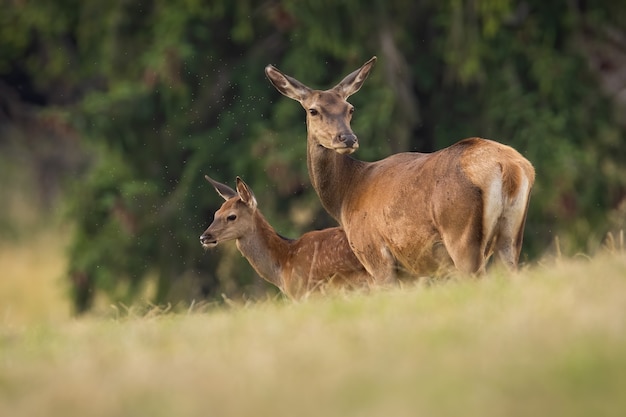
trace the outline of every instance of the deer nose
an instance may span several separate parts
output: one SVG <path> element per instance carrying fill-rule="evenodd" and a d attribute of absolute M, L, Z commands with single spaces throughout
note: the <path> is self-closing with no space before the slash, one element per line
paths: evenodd
<path fill-rule="evenodd" d="M 345 147 L 350 148 L 357 148 L 358 146 L 358 139 L 354 133 L 342 133 L 338 135 L 339 142 L 345 144 Z"/>
<path fill-rule="evenodd" d="M 206 244 L 214 240 L 211 236 L 211 235 L 204 234 L 200 236 L 200 240 L 201 244 Z"/>

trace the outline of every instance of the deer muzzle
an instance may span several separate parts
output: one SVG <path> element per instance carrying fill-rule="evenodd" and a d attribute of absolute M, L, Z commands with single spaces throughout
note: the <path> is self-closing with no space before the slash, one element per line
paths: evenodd
<path fill-rule="evenodd" d="M 332 143 L 333 149 L 337 152 L 341 154 L 350 154 L 357 150 L 359 146 L 357 136 L 353 133 L 344 133 L 337 135 L 334 139 Z"/>

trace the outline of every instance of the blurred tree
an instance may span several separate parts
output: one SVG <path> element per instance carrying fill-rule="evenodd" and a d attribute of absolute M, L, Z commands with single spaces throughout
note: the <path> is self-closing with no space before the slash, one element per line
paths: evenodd
<path fill-rule="evenodd" d="M 115 300 L 129 300 L 139 293 L 148 279 L 156 282 L 155 302 L 256 294 L 269 290 L 230 247 L 204 253 L 197 241 L 221 200 L 202 179 L 204 173 L 231 185 L 238 174 L 254 188 L 269 220 L 286 236 L 332 224 L 310 187 L 306 167 L 304 113 L 293 101 L 282 99 L 264 78 L 263 69 L 269 62 L 313 87 L 328 88 L 375 53 L 381 59 L 362 92 L 350 98 L 357 109 L 353 125 L 363 144 L 356 157 L 369 160 L 405 150 L 433 151 L 468 136 L 488 137 L 515 146 L 535 164 L 538 175 L 527 226 L 525 254 L 531 258 L 543 253 L 557 234 L 569 252 L 592 249 L 609 229 L 625 227 L 626 183 L 624 129 L 607 96 L 625 85 L 606 82 L 597 59 L 598 42 L 626 38 L 626 4 L 604 1 L 476 0 L 376 0 L 365 7 L 357 0 L 339 2 L 280 0 L 213 0 L 33 1 L 0 0 L 0 92 L 11 91 L 0 98 L 1 120 L 15 121 L 16 102 L 33 105 L 31 112 L 75 132 L 89 156 L 89 171 L 76 178 L 70 193 L 70 215 L 77 228 L 69 254 L 77 310 L 88 309 L 96 292 L 103 291 Z M 614 29 L 610 37 L 601 30 L 604 26 Z"/>

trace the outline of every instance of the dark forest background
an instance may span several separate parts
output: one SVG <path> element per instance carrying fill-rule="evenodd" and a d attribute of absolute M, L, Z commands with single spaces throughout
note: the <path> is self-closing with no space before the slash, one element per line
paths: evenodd
<path fill-rule="evenodd" d="M 197 241 L 222 201 L 202 177 L 207 174 L 232 186 L 238 174 L 254 189 L 262 211 L 281 234 L 294 237 L 308 230 L 333 225 L 309 184 L 306 166 L 304 111 L 298 104 L 281 96 L 265 78 L 263 68 L 270 63 L 314 88 L 329 88 L 375 54 L 379 59 L 364 88 L 350 99 L 357 109 L 352 126 L 362 142 L 357 158 L 371 161 L 399 151 L 434 151 L 469 136 L 484 136 L 515 147 L 535 165 L 538 179 L 532 195 L 522 260 L 530 264 L 550 250 L 558 236 L 560 251 L 567 254 L 592 253 L 609 233 L 625 229 L 626 219 L 626 3 L 609 0 L 384 0 L 372 2 L 308 0 L 169 0 L 0 0 L 0 198 L 19 192 L 31 193 L 44 221 L 60 212 L 70 231 L 68 279 L 77 311 L 88 310 L 96 293 L 129 303 L 149 279 L 155 287 L 154 303 L 257 296 L 269 290 L 231 244 L 205 253 Z M 38 231 L 20 229 L 8 204 L 0 204 L 0 232 L 5 240 Z"/>

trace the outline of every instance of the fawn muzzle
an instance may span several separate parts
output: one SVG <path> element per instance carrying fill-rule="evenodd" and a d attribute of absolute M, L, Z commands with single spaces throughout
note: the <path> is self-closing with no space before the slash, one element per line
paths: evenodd
<path fill-rule="evenodd" d="M 216 238 L 214 237 L 209 233 L 205 233 L 200 236 L 200 241 L 201 245 L 205 248 L 210 248 L 216 246 L 218 242 Z"/>

